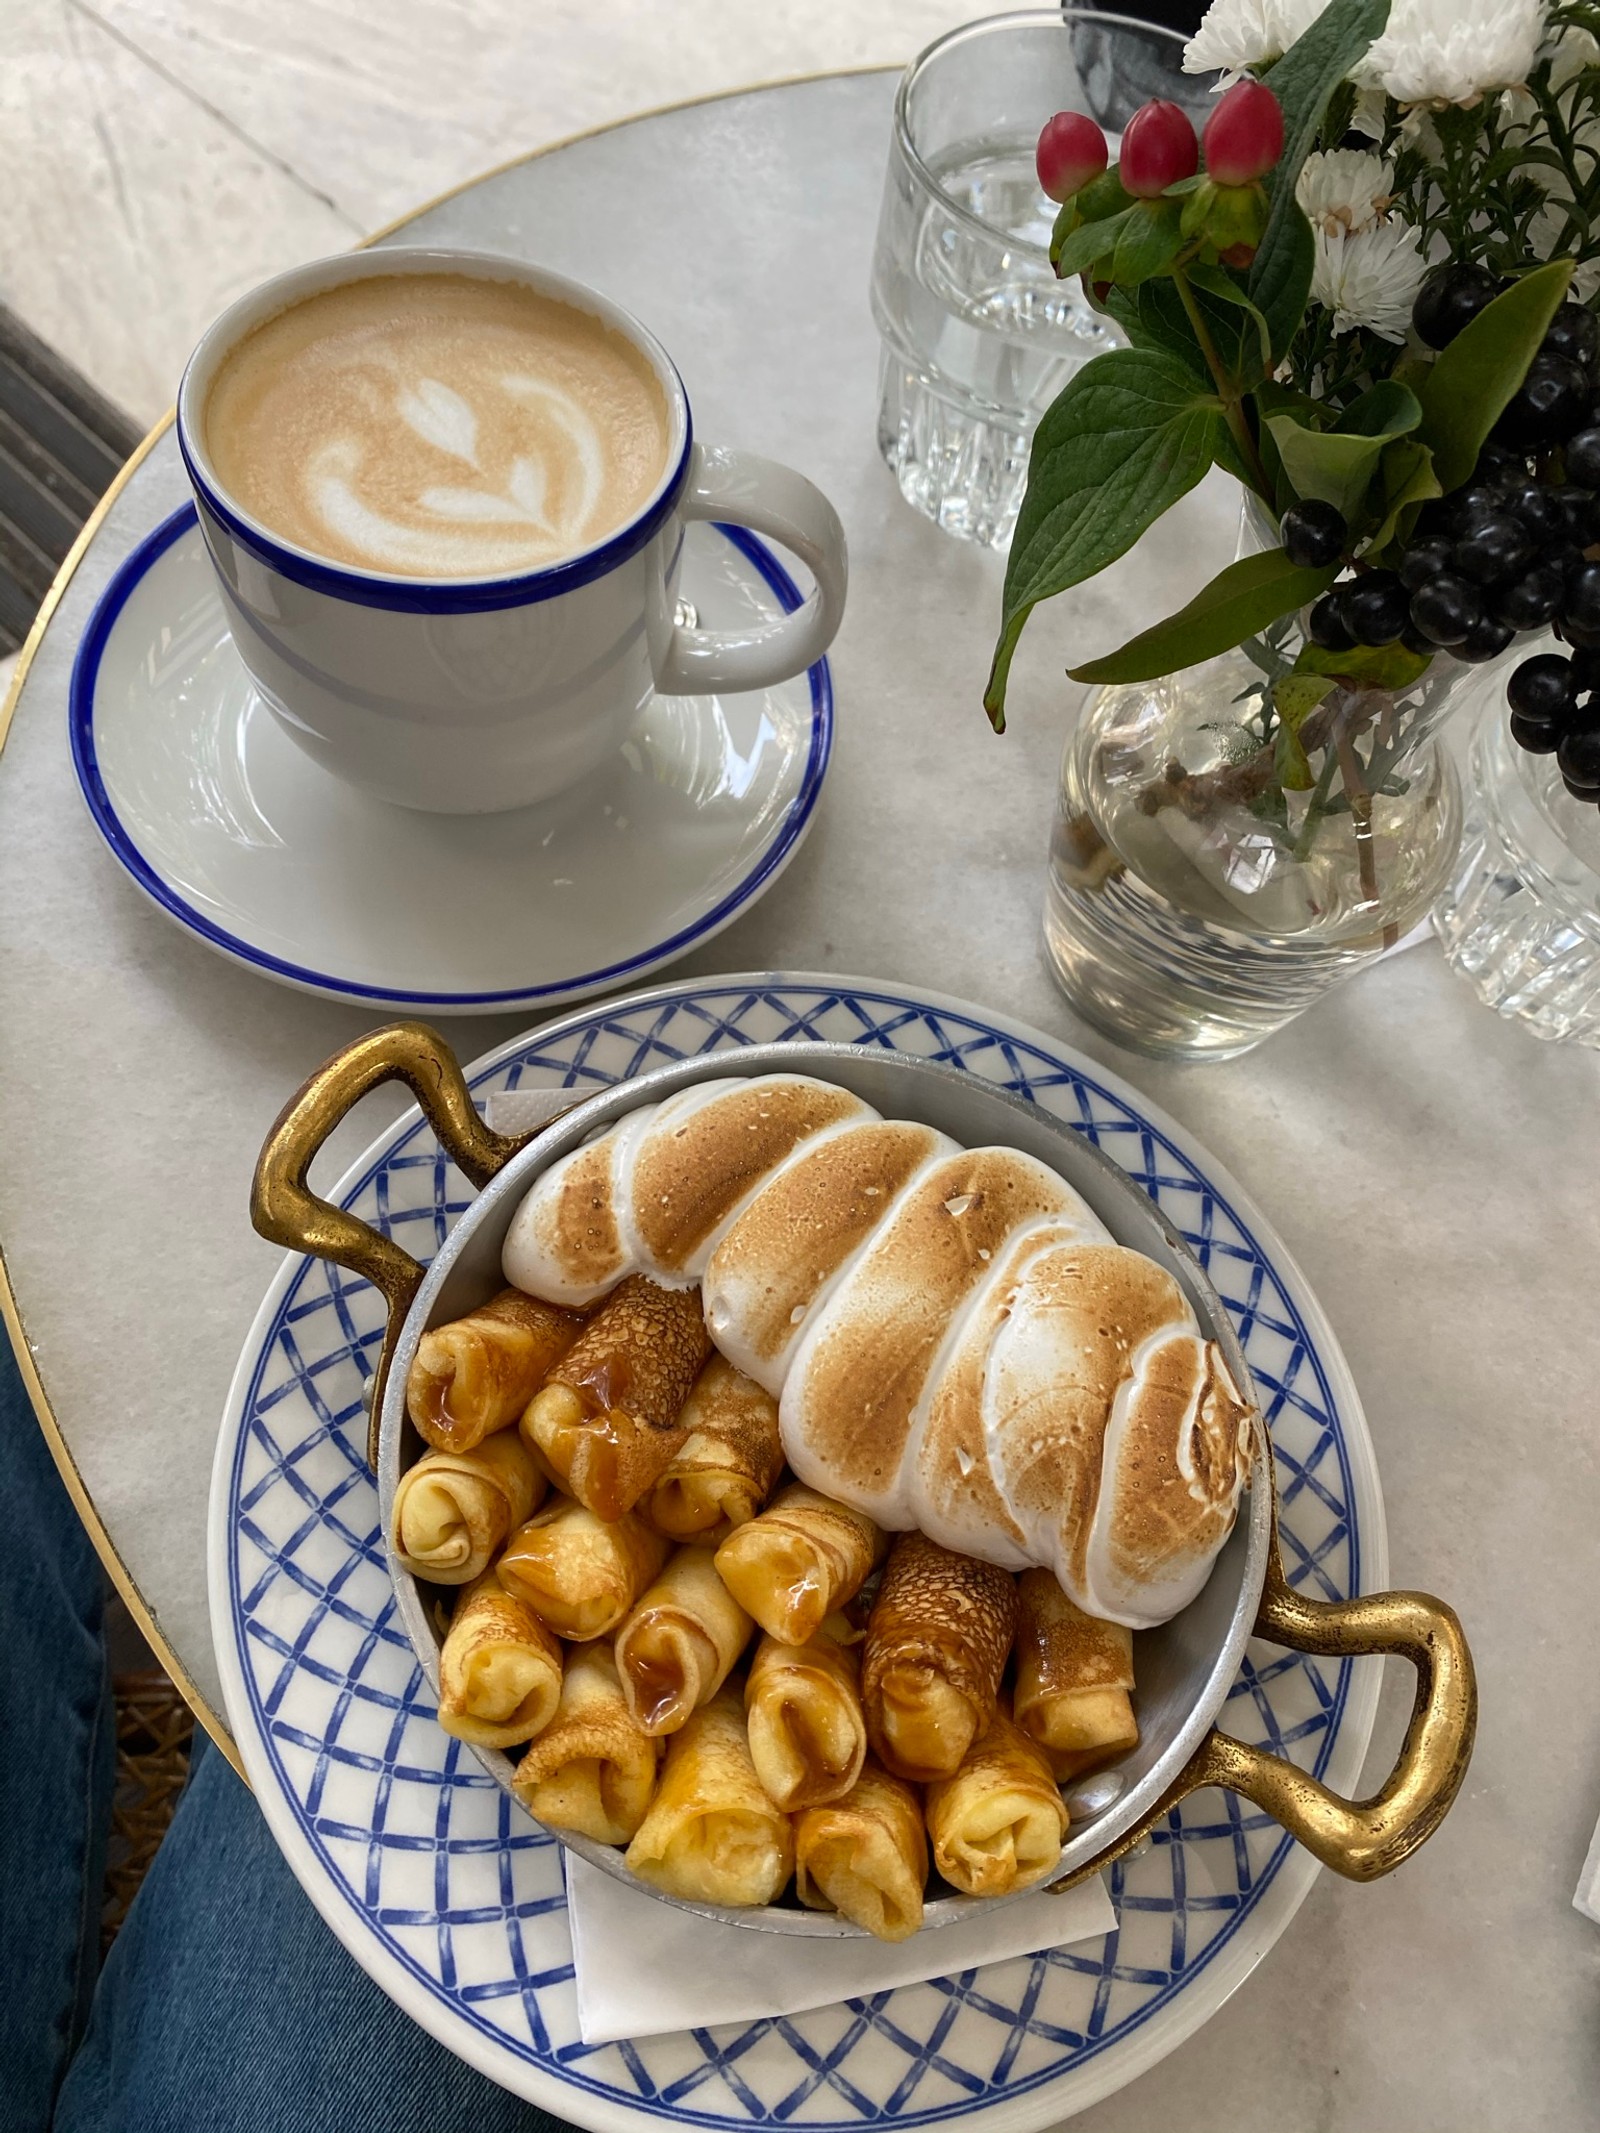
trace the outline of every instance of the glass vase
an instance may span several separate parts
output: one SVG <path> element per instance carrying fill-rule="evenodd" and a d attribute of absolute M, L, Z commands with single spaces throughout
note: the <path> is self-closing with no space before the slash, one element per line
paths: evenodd
<path fill-rule="evenodd" d="M 1459 778 L 1438 737 L 1446 719 L 1477 690 L 1503 689 L 1502 663 L 1469 667 L 1441 654 L 1409 688 L 1333 686 L 1288 736 L 1270 698 L 1305 642 L 1301 617 L 1260 641 L 1161 679 L 1095 691 L 1065 747 L 1050 858 L 1044 931 L 1055 976 L 1076 1010 L 1123 1044 L 1156 1056 L 1225 1058 L 1247 1051 L 1311 1005 L 1334 983 L 1362 969 L 1425 917 L 1455 863 L 1463 822 Z M 1258 547 L 1276 534 L 1250 518 L 1240 548 Z"/>
<path fill-rule="evenodd" d="M 1470 743 L 1466 821 L 1457 865 L 1432 917 L 1450 966 L 1469 981 L 1487 1006 L 1541 1038 L 1600 1049 L 1600 812 L 1566 792 L 1552 755 L 1530 755 L 1511 740 L 1503 697 L 1497 695 L 1480 705 Z M 1554 638 L 1533 650 L 1557 650 Z"/>

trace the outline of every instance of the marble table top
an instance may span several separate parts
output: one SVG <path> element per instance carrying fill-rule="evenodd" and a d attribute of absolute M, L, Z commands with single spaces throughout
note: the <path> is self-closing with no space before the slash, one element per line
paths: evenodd
<path fill-rule="evenodd" d="M 1396 1877 L 1364 1890 L 1325 1874 L 1272 1957 L 1199 2037 L 1080 2123 L 1101 2133 L 1177 2120 L 1209 2129 L 1586 2129 L 1600 2094 L 1600 1936 L 1569 1904 L 1600 1801 L 1600 1702 L 1588 1657 L 1600 1532 L 1592 1294 L 1600 1253 L 1600 1060 L 1536 1042 L 1485 1012 L 1429 946 L 1368 971 L 1254 1054 L 1227 1064 L 1152 1066 L 1077 1025 L 1047 976 L 1038 933 L 1057 755 L 1079 699 L 1062 668 L 1195 590 L 1232 534 L 1233 497 L 1204 486 L 1119 567 L 1034 623 L 1014 670 L 1009 735 L 994 739 L 980 710 L 1002 563 L 945 537 L 906 507 L 874 450 L 876 340 L 865 297 L 893 78 L 830 78 L 669 112 L 516 166 L 426 210 L 403 235 L 524 252 L 594 282 L 643 314 L 680 359 L 703 433 L 791 460 L 823 484 L 845 517 L 854 564 L 850 608 L 835 651 L 838 747 L 815 833 L 773 894 L 684 967 L 698 971 L 804 966 L 918 982 L 990 1003 L 1068 1037 L 1173 1110 L 1253 1192 L 1320 1292 L 1361 1385 L 1387 1494 L 1394 1582 L 1438 1590 L 1461 1611 L 1477 1659 L 1483 1704 L 1477 1758 L 1443 1831 Z M 80 1484 L 209 1725 L 221 1730 L 205 1593 L 204 1527 L 212 1443 L 236 1354 L 278 1256 L 249 1229 L 245 1202 L 254 1153 L 283 1098 L 319 1060 L 380 1017 L 296 995 L 223 962 L 144 903 L 98 841 L 73 783 L 64 718 L 72 653 L 98 593 L 123 555 L 187 493 L 170 433 L 127 480 L 71 578 L 21 684 L 0 774 L 0 1242 L 34 1363 Z M 384 1091 L 344 1127 L 317 1173 L 330 1181 L 400 1104 Z M 1392 1670 L 1369 1768 L 1387 1769 L 1409 1709 L 1410 1670 Z M 503 1016 L 451 1026 L 464 1057 L 512 1033 Z"/>

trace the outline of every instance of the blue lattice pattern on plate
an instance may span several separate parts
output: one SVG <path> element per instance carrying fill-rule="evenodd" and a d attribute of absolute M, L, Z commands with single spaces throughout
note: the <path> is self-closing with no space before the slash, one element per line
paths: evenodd
<path fill-rule="evenodd" d="M 1048 2083 L 1144 2024 L 1237 1933 L 1292 1848 L 1280 1829 L 1229 1794 L 1199 1793 L 1110 1877 L 1119 1930 L 1104 1939 L 793 2017 L 587 2049 L 578 2037 L 559 1848 L 520 1815 L 435 1722 L 428 1688 L 399 1626 L 381 1552 L 375 1488 L 364 1461 L 363 1385 L 383 1329 L 382 1299 L 361 1280 L 308 1261 L 288 1292 L 258 1362 L 233 1470 L 231 1595 L 248 1696 L 286 1797 L 333 1881 L 412 1976 L 492 2041 L 576 2089 L 665 2116 L 718 2126 L 764 2120 L 838 2129 L 957 2116 Z M 1281 1538 L 1291 1582 L 1325 1599 L 1352 1594 L 1360 1575 L 1349 1456 L 1322 1366 L 1290 1295 L 1228 1201 L 1161 1131 L 1077 1065 L 972 1016 L 877 990 L 699 984 L 567 1019 L 478 1078 L 476 1097 L 530 1083 L 592 1090 L 668 1060 L 751 1043 L 812 1039 L 886 1046 L 968 1069 L 1037 1102 L 1090 1136 L 1153 1196 L 1198 1253 L 1236 1322 L 1271 1430 L 1279 1477 Z M 1349 1693 L 1349 1665 L 1251 1645 L 1222 1717 L 1226 1729 L 1322 1773 Z M 470 1188 L 418 1123 L 389 1147 L 347 1203 L 425 1260 L 469 1201 Z"/>

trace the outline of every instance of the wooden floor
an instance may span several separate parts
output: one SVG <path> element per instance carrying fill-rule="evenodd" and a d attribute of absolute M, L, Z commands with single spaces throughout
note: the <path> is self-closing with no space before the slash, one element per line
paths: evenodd
<path fill-rule="evenodd" d="M 77 532 L 140 434 L 138 427 L 0 305 L 0 657 L 16 650 Z"/>

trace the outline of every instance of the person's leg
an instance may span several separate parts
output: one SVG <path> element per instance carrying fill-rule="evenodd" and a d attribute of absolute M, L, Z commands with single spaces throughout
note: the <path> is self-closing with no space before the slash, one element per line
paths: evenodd
<path fill-rule="evenodd" d="M 4 1329 L 0 1326 L 0 1444 L 9 1504 L 6 1546 L 0 1550 L 0 1624 L 4 1624 L 4 1655 L 0 1667 L 0 1920 L 0 2133 L 46 2133 L 61 2077 L 86 2021 L 98 1963 L 100 1901 L 114 1772 L 114 1728 L 103 1634 L 105 1576 L 59 1476 L 21 1383 Z"/>
<path fill-rule="evenodd" d="M 62 2089 L 54 2133 L 368 2133 L 541 2133 L 562 2123 L 508 2095 L 441 2048 L 383 1995 L 350 1958 L 294 1881 L 247 1790 L 218 1751 L 207 1747 L 104 1969 L 89 2031 Z"/>

